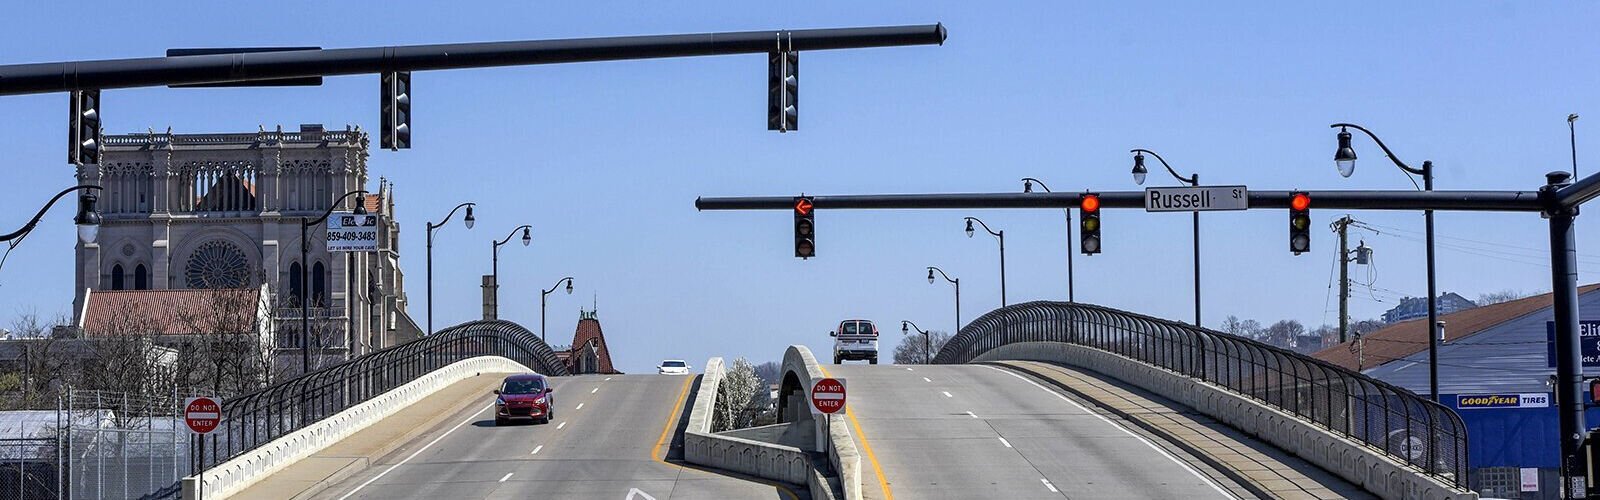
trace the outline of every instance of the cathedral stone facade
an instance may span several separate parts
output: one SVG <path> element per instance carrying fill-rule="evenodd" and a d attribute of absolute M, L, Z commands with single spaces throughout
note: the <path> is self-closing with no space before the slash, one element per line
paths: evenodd
<path fill-rule="evenodd" d="M 83 315 L 86 295 L 93 291 L 246 288 L 265 286 L 272 290 L 279 355 L 300 356 L 300 296 L 311 299 L 312 343 L 318 366 L 414 338 L 421 333 L 407 314 L 403 275 L 399 267 L 399 236 L 392 186 L 383 180 L 368 196 L 347 198 L 336 211 L 352 211 L 358 202 L 381 217 L 378 252 L 328 252 L 322 226 L 311 228 L 309 258 L 301 262 L 301 221 L 319 216 L 344 193 L 368 186 L 368 134 L 358 129 L 327 131 L 319 125 L 302 125 L 299 132 L 268 131 L 222 134 L 149 133 L 105 136 L 102 163 L 77 167 L 79 183 L 102 185 L 99 207 L 104 220 L 96 242 L 77 244 L 75 315 Z M 309 270 L 310 280 L 302 280 L 303 265 Z"/>

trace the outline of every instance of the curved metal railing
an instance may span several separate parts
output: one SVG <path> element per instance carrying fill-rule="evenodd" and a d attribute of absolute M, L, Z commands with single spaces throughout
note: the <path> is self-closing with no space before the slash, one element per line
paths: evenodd
<path fill-rule="evenodd" d="M 422 338 L 345 361 L 223 402 L 222 418 L 217 429 L 201 438 L 205 441 L 196 470 L 204 470 L 250 451 L 273 440 L 403 385 L 455 362 L 480 356 L 503 356 L 546 375 L 568 375 L 566 367 L 538 335 L 515 323 L 498 319 L 460 324 Z"/>
<path fill-rule="evenodd" d="M 1077 303 L 1038 301 L 998 308 L 967 324 L 937 353 L 934 363 L 967 363 L 990 350 L 1010 343 L 1043 341 L 1067 343 L 1106 351 L 1212 384 L 1305 419 L 1332 432 L 1357 441 L 1462 489 L 1468 487 L 1467 437 L 1464 422 L 1453 410 L 1412 392 L 1317 359 L 1246 338 L 1110 308 Z"/>

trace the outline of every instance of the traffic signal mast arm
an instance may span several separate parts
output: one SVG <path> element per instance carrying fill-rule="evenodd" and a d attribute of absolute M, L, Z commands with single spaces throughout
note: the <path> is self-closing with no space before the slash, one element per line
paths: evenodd
<path fill-rule="evenodd" d="M 1540 212 L 1547 206 L 1537 191 L 1442 191 L 1422 192 L 1411 190 L 1327 190 L 1307 191 L 1317 209 L 1412 210 L 1429 209 L 1447 211 L 1507 211 Z M 1052 193 L 973 193 L 812 196 L 815 210 L 856 209 L 929 209 L 1078 208 L 1080 193 L 1059 191 Z M 793 196 L 771 197 L 702 197 L 695 201 L 698 210 L 792 210 Z M 1144 191 L 1098 192 L 1101 208 L 1145 208 Z M 1290 206 L 1291 191 L 1264 191 L 1250 190 L 1248 202 L 1251 209 L 1286 208 Z M 1581 194 L 1591 198 L 1600 192 L 1600 180 L 1592 182 L 1594 192 L 1573 192 L 1582 182 L 1559 191 L 1557 196 Z"/>
<path fill-rule="evenodd" d="M 777 38 L 782 36 L 787 51 L 805 51 L 915 45 L 942 45 L 947 33 L 942 24 L 907 26 L 762 31 L 445 44 L 260 52 L 43 63 L 0 65 L 0 95 L 16 95 L 88 89 L 104 89 L 252 81 L 310 77 L 471 68 L 772 52 Z"/>

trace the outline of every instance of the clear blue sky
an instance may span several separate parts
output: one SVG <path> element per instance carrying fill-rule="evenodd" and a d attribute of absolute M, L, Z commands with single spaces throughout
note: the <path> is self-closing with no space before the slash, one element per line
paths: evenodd
<path fill-rule="evenodd" d="M 417 73 L 414 78 L 414 150 L 373 152 L 371 173 L 395 180 L 412 317 L 424 322 L 424 224 L 464 200 L 479 202 L 477 228 L 449 225 L 436 240 L 436 324 L 452 324 L 479 316 L 479 275 L 489 272 L 489 242 L 525 222 L 534 225 L 534 245 L 502 251 L 503 316 L 537 328 L 539 290 L 567 273 L 577 277 L 577 294 L 552 296 L 550 330 L 564 340 L 593 294 L 619 367 L 638 373 L 666 356 L 702 363 L 712 354 L 776 360 L 791 342 L 828 352 L 827 329 L 844 316 L 876 319 L 894 341 L 901 318 L 942 330 L 952 325 L 950 287 L 926 283 L 924 266 L 937 265 L 962 278 L 966 320 L 999 306 L 996 248 L 991 238 L 966 239 L 960 217 L 974 214 L 1007 233 L 1010 301 L 1065 298 L 1063 215 L 1053 210 L 822 212 L 818 217 L 818 259 L 794 260 L 786 212 L 695 212 L 696 196 L 1015 191 L 1024 175 L 1042 178 L 1058 191 L 1131 189 L 1129 148 L 1148 147 L 1209 184 L 1245 184 L 1257 189 L 1408 188 L 1409 184 L 1364 137 L 1356 141 L 1362 160 L 1353 179 L 1340 179 L 1332 162 L 1334 121 L 1357 121 L 1378 132 L 1408 163 L 1435 160 L 1439 189 L 1535 189 L 1546 171 L 1569 168 L 1566 115 L 1579 112 L 1580 170 L 1600 172 L 1600 79 L 1595 4 L 1502 2 L 1218 4 L 1044 2 L 1025 6 L 971 2 L 604 3 L 406 2 L 287 2 L 263 8 L 192 2 L 25 2 L 10 6 L 0 38 L 0 63 L 154 56 L 171 47 L 278 45 L 354 46 L 944 22 L 951 33 L 945 46 L 809 52 L 801 58 L 801 131 L 782 135 L 765 130 L 765 58 L 758 55 Z M 1342 213 L 1314 209 L 1314 253 L 1289 255 L 1283 210 L 1204 215 L 1205 322 L 1212 327 L 1229 313 L 1264 321 L 1293 317 L 1311 325 L 1334 321 L 1335 299 L 1328 292 L 1336 239 L 1326 224 Z M 247 131 L 306 123 L 376 128 L 376 76 L 329 78 L 321 88 L 107 91 L 102 109 L 108 134 L 171 128 L 180 133 Z M 1175 319 L 1191 319 L 1189 217 L 1123 210 L 1104 215 L 1105 254 L 1077 260 L 1078 299 Z M 1469 296 L 1501 289 L 1548 290 L 1546 227 L 1536 215 L 1439 214 L 1439 239 L 1476 251 L 1440 250 L 1440 289 Z M 9 231 L 73 177 L 64 159 L 66 95 L 0 97 L 0 226 Z M 20 310 L 67 311 L 72 299 L 72 209 L 59 207 L 0 271 L 0 324 Z M 1361 288 L 1351 306 L 1357 318 L 1377 316 L 1400 294 L 1423 295 L 1422 246 L 1414 240 L 1364 233 L 1377 255 L 1375 293 Z M 1600 237 L 1584 217 L 1578 230 L 1584 282 L 1600 281 Z M 1421 214 L 1356 212 L 1361 220 L 1421 235 Z M 1152 185 L 1171 180 L 1153 170 Z"/>

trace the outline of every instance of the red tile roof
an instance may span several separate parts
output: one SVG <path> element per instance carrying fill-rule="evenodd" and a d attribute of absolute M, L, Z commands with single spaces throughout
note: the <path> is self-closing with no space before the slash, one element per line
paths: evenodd
<path fill-rule="evenodd" d="M 1314 353 L 1313 357 L 1353 370 L 1369 368 L 1419 353 L 1427 348 L 1428 334 L 1427 317 L 1396 323 L 1366 334 L 1367 341 L 1363 349 L 1366 359 L 1365 366 L 1358 367 L 1358 355 L 1350 347 L 1355 340 L 1334 345 Z M 1440 316 L 1439 319 L 1446 321 L 1445 338 L 1447 342 L 1469 337 L 1499 324 L 1530 314 L 1552 305 L 1552 294 L 1544 294 L 1506 302 L 1478 307 Z M 1600 289 L 1600 283 L 1581 286 L 1577 292 L 1581 295 Z"/>
<path fill-rule="evenodd" d="M 255 331 L 261 288 L 244 289 L 194 290 L 151 290 L 91 291 L 80 325 L 85 336 L 130 335 L 191 335 L 219 329 Z"/>

